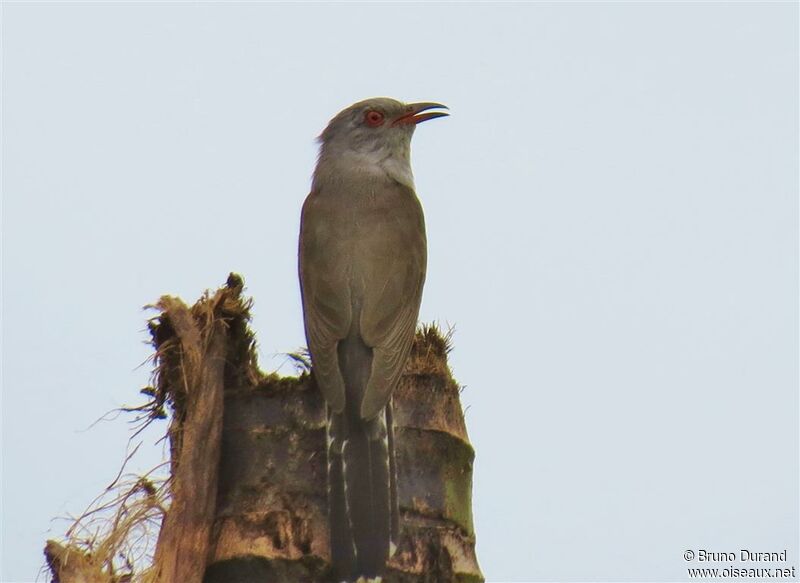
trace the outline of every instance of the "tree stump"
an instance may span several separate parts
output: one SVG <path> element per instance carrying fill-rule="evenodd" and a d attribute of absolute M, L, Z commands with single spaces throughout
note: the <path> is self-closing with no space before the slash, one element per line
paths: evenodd
<path fill-rule="evenodd" d="M 305 370 L 297 378 L 260 373 L 256 363 L 254 336 L 248 327 L 250 302 L 241 298 L 243 281 L 232 273 L 225 288 L 204 296 L 190 309 L 174 298 L 163 298 L 157 306 L 163 312 L 150 323 L 156 354 L 156 384 L 150 409 L 155 417 L 163 416 L 165 406 L 172 411 L 169 431 L 171 458 L 170 500 L 158 539 L 153 565 L 131 581 L 179 583 L 315 583 L 331 581 L 328 541 L 326 472 L 325 403 L 313 380 L 313 371 Z M 393 396 L 401 533 L 397 550 L 388 564 L 384 583 L 483 582 L 475 554 L 471 503 L 473 450 L 469 443 L 459 398 L 460 388 L 451 375 L 447 364 L 448 342 L 434 326 L 423 326 L 418 333 L 403 377 Z"/>

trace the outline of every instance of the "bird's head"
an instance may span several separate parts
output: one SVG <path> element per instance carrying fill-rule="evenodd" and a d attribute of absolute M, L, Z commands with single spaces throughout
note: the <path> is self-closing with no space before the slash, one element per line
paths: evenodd
<path fill-rule="evenodd" d="M 330 143 L 345 145 L 357 150 L 372 150 L 388 145 L 408 143 L 417 124 L 427 120 L 449 115 L 443 111 L 428 111 L 434 109 L 448 109 L 443 104 L 427 102 L 406 104 L 390 98 L 380 97 L 360 101 L 339 112 L 330 122 L 319 138 L 324 146 Z"/>
<path fill-rule="evenodd" d="M 444 105 L 428 102 L 406 104 L 390 98 L 380 97 L 358 102 L 343 110 L 334 117 L 319 137 L 321 144 L 321 156 L 336 155 L 357 154 L 378 160 L 390 157 L 409 158 L 410 144 L 411 137 L 417 124 L 427 120 L 449 115 L 443 109 L 448 109 Z M 429 111 L 435 109 L 441 111 Z"/>

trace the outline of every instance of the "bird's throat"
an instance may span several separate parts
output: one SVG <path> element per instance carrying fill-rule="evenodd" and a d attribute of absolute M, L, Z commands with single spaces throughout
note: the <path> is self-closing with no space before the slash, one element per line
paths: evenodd
<path fill-rule="evenodd" d="M 403 154 L 389 153 L 380 150 L 364 152 L 350 150 L 345 152 L 340 152 L 335 156 L 321 156 L 316 170 L 314 179 L 315 183 L 328 178 L 343 178 L 373 180 L 382 178 L 395 181 L 414 190 L 414 180 L 409 158 Z"/>

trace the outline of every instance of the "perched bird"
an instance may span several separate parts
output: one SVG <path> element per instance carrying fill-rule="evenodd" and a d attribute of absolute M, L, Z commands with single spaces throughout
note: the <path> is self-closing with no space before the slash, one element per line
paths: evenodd
<path fill-rule="evenodd" d="M 392 420 L 391 395 L 402 373 L 414 338 L 426 269 L 426 237 L 423 212 L 415 191 L 410 162 L 410 141 L 418 123 L 446 115 L 440 103 L 404 103 L 388 98 L 372 98 L 347 107 L 332 119 L 320 137 L 321 147 L 311 189 L 302 209 L 299 248 L 299 271 L 306 335 L 316 382 L 327 403 L 328 484 L 331 561 L 338 581 L 379 578 L 396 543 L 399 528 Z"/>

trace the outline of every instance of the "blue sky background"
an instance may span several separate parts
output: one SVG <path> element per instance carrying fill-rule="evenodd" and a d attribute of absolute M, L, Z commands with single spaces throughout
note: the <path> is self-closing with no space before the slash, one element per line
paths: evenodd
<path fill-rule="evenodd" d="M 474 502 L 478 556 L 488 581 L 684 581 L 687 566 L 718 566 L 685 562 L 685 549 L 789 551 L 786 565 L 799 567 L 798 502 L 798 8 L 797 2 L 311 4 L 237 3 L 2 2 L 2 582 L 33 581 L 42 562 L 43 542 L 67 528 L 53 517 L 79 513 L 116 475 L 131 430 L 122 419 L 89 426 L 111 408 L 137 403 L 149 376 L 145 305 L 167 292 L 191 301 L 236 270 L 252 296 L 262 369 L 292 372 L 282 354 L 304 344 L 296 271 L 298 217 L 316 157 L 315 137 L 338 110 L 362 98 L 379 95 L 448 103 L 453 116 L 420 126 L 414 139 L 413 166 L 429 232 L 429 272 L 420 318 L 456 325 L 451 365 L 464 390 L 467 425 L 475 447 Z M 162 458 L 161 427 L 146 434 L 132 469 L 146 470 Z"/>

